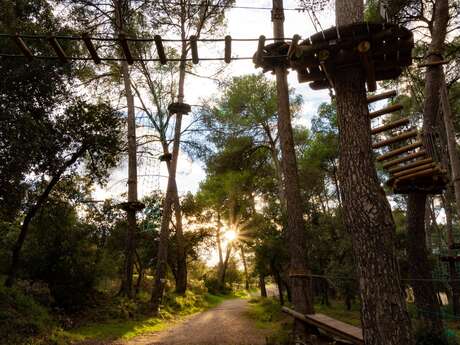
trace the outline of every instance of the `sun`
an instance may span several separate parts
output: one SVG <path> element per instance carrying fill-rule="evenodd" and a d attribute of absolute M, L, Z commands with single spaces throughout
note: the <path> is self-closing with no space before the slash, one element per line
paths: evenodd
<path fill-rule="evenodd" d="M 227 230 L 224 234 L 225 239 L 228 241 L 233 241 L 237 238 L 237 234 L 236 231 L 232 230 Z"/>

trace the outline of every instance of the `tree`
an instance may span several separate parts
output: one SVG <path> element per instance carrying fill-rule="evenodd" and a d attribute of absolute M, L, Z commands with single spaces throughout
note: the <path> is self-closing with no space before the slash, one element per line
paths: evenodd
<path fill-rule="evenodd" d="M 335 83 L 340 145 L 339 166 L 340 186 L 344 204 L 345 223 L 352 236 L 353 248 L 357 262 L 362 304 L 362 324 L 366 344 L 413 344 L 411 328 L 401 284 L 399 279 L 394 247 L 395 227 L 391 212 L 390 206 L 380 185 L 375 171 L 371 146 L 371 135 L 366 97 L 364 74 L 360 68 L 350 68 L 335 75 Z M 336 0 L 336 26 L 363 22 L 363 3 L 358 0 Z"/>
<path fill-rule="evenodd" d="M 48 164 L 33 172 L 39 175 L 40 180 L 46 182 L 38 185 L 36 190 L 32 190 L 24 204 L 24 218 L 18 238 L 13 248 L 10 268 L 5 286 L 13 286 L 20 262 L 20 252 L 29 230 L 30 223 L 39 210 L 45 203 L 53 189 L 62 178 L 73 169 L 77 169 L 79 164 L 83 165 L 89 177 L 102 182 L 106 178 L 108 170 L 116 165 L 121 151 L 121 115 L 106 104 L 91 105 L 79 99 L 60 114 L 48 114 L 54 118 L 54 126 L 46 133 L 41 134 L 48 138 L 53 137 L 52 146 L 48 148 Z M 20 138 L 22 133 L 17 133 Z"/>
<path fill-rule="evenodd" d="M 187 55 L 190 49 L 190 36 L 197 38 L 216 32 L 222 24 L 226 7 L 231 4 L 234 0 L 219 0 L 202 3 L 197 7 L 191 0 L 181 0 L 179 6 L 165 2 L 159 2 L 153 5 L 154 14 L 153 22 L 164 29 L 175 33 L 181 38 L 178 90 L 177 103 L 183 104 L 185 99 L 184 90 L 185 77 L 189 68 L 186 63 Z M 160 234 L 160 243 L 158 261 L 151 301 L 153 310 L 157 312 L 163 295 L 167 258 L 167 244 L 173 204 L 174 205 L 178 257 L 178 271 L 176 285 L 177 293 L 184 293 L 187 285 L 187 276 L 185 250 L 182 245 L 183 234 L 182 230 L 180 204 L 177 190 L 176 173 L 178 159 L 181 140 L 183 111 L 176 112 L 174 135 L 168 171 L 169 175 L 165 200 L 163 208 L 163 216 Z"/>

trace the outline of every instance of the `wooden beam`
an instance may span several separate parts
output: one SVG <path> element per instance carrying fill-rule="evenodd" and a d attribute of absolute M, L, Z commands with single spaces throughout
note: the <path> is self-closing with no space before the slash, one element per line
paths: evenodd
<path fill-rule="evenodd" d="M 387 169 L 388 168 L 395 165 L 414 159 L 420 157 L 425 157 L 426 155 L 426 151 L 422 149 L 420 149 L 420 150 L 414 153 L 406 155 L 398 159 L 393 160 L 383 164 L 383 168 Z"/>
<path fill-rule="evenodd" d="M 353 344 L 360 345 L 364 345 L 364 341 L 363 336 L 362 329 L 345 323 L 334 319 L 322 314 L 307 314 L 305 315 L 286 307 L 282 307 L 282 311 L 290 315 L 296 319 L 301 321 L 307 324 L 312 325 L 340 339 L 349 341 Z"/>
<path fill-rule="evenodd" d="M 409 124 L 410 120 L 409 118 L 404 118 L 400 119 L 382 126 L 372 129 L 371 133 L 374 134 L 376 134 L 392 129 L 405 125 Z"/>
<path fill-rule="evenodd" d="M 301 38 L 299 35 L 295 34 L 293 37 L 293 38 L 289 47 L 288 54 L 288 59 L 291 59 L 293 55 L 295 55 L 296 52 L 298 48 L 298 44 Z"/>
<path fill-rule="evenodd" d="M 404 108 L 403 107 L 401 104 L 395 104 L 397 105 L 392 105 L 376 111 L 372 112 L 369 113 L 370 120 L 380 116 L 398 111 Z"/>
<path fill-rule="evenodd" d="M 161 64 L 164 65 L 167 63 L 167 60 L 163 44 L 162 39 L 160 35 L 155 35 L 154 37 L 154 41 L 156 46 L 158 57 L 160 61 Z"/>
<path fill-rule="evenodd" d="M 434 174 L 434 173 L 438 173 L 442 171 L 438 168 L 430 168 L 428 169 L 411 174 L 407 175 L 405 175 L 395 180 L 394 185 L 395 185 L 405 180 L 417 177 L 430 176 Z"/>
<path fill-rule="evenodd" d="M 51 36 L 47 38 L 48 41 L 54 50 L 59 59 L 62 63 L 68 63 L 69 60 L 68 59 L 63 49 L 60 45 L 56 38 L 57 37 Z"/>
<path fill-rule="evenodd" d="M 426 62 L 418 65 L 417 67 L 420 68 L 428 67 L 433 66 L 441 65 L 446 64 L 450 62 L 450 60 L 440 60 L 438 61 Z"/>
<path fill-rule="evenodd" d="M 262 34 L 259 38 L 258 43 L 258 47 L 256 55 L 256 61 L 257 65 L 261 65 L 263 61 L 263 49 L 264 51 L 266 37 L 263 35 Z"/>
<path fill-rule="evenodd" d="M 383 161 L 385 160 L 401 154 L 411 150 L 422 146 L 423 144 L 421 140 L 420 140 L 416 142 L 402 147 L 386 153 L 378 157 L 377 156 L 377 161 Z"/>
<path fill-rule="evenodd" d="M 382 92 L 384 93 L 369 96 L 367 97 L 367 101 L 368 103 L 372 103 L 381 100 L 386 99 L 391 97 L 395 97 L 397 94 L 396 90 L 391 90 L 393 91 Z"/>
<path fill-rule="evenodd" d="M 226 35 L 228 36 L 225 36 L 225 51 L 224 60 L 228 65 L 231 61 L 232 43 L 232 39 L 230 35 Z"/>
<path fill-rule="evenodd" d="M 31 51 L 27 46 L 23 40 L 17 32 L 12 38 L 15 43 L 21 51 L 24 56 L 30 61 L 32 60 L 34 56 L 33 55 Z"/>
<path fill-rule="evenodd" d="M 190 45 L 191 49 L 192 59 L 193 64 L 198 64 L 199 62 L 198 50 L 197 41 L 197 37 L 193 35 L 191 36 L 190 37 Z"/>
<path fill-rule="evenodd" d="M 118 36 L 120 44 L 127 62 L 128 62 L 129 65 L 132 65 L 134 62 L 134 60 L 130 51 L 126 35 L 124 33 L 120 33 Z"/>
<path fill-rule="evenodd" d="M 403 170 L 397 173 L 393 174 L 393 177 L 398 178 L 399 178 L 406 175 L 412 174 L 417 172 L 422 171 L 436 167 L 435 163 L 428 163 L 414 168 Z"/>
<path fill-rule="evenodd" d="M 418 130 L 416 129 L 414 130 L 405 132 L 397 136 L 389 138 L 389 139 L 378 142 L 373 144 L 371 148 L 375 149 L 393 144 L 394 143 L 418 136 Z"/>
<path fill-rule="evenodd" d="M 83 41 L 92 58 L 95 63 L 95 64 L 99 64 L 101 61 L 100 57 L 98 56 L 97 51 L 91 40 L 91 39 L 88 33 L 83 33 L 82 36 Z"/>
<path fill-rule="evenodd" d="M 429 158 L 422 159 L 402 166 L 400 166 L 387 170 L 390 172 L 389 173 L 393 174 L 401 171 L 417 167 L 421 165 L 422 165 L 434 162 L 433 161 L 431 157 Z"/>

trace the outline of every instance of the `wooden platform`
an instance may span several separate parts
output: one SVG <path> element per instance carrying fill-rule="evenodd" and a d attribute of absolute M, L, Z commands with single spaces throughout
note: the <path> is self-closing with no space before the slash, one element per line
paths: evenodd
<path fill-rule="evenodd" d="M 414 46 L 413 34 L 405 28 L 390 23 L 358 23 L 337 27 L 332 27 L 314 35 L 299 44 L 289 58 L 290 66 L 298 72 L 299 82 L 310 82 L 309 86 L 314 90 L 329 88 L 333 82 L 335 74 L 342 70 L 355 66 L 362 67 L 366 73 L 368 91 L 375 91 L 377 81 L 392 79 L 399 77 L 404 67 L 411 65 L 412 61 L 411 53 Z"/>
<path fill-rule="evenodd" d="M 282 311 L 289 314 L 295 318 L 309 324 L 314 326 L 322 330 L 326 333 L 335 337 L 342 340 L 345 340 L 354 344 L 360 345 L 364 345 L 363 333 L 361 328 L 350 325 L 322 314 L 317 314 L 305 315 L 297 312 L 287 307 L 283 307 Z"/>

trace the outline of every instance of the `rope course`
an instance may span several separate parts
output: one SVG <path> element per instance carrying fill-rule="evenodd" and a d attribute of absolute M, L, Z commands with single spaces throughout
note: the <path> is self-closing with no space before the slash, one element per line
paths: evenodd
<path fill-rule="evenodd" d="M 163 39 L 159 34 L 152 37 L 130 37 L 123 33 L 116 36 L 91 36 L 87 33 L 83 33 L 81 36 L 69 35 L 47 35 L 15 34 L 10 34 L 0 33 L 0 39 L 12 40 L 22 54 L 0 52 L 0 57 L 5 58 L 25 58 L 31 61 L 34 59 L 54 59 L 59 60 L 63 63 L 67 63 L 71 61 L 92 61 L 96 64 L 100 64 L 103 61 L 127 61 L 129 65 L 137 61 L 154 62 L 159 62 L 163 64 L 170 62 L 190 61 L 197 65 L 200 61 L 223 61 L 227 63 L 238 60 L 252 60 L 252 57 L 246 57 L 232 56 L 232 42 L 254 42 L 259 41 L 259 38 L 233 38 L 229 36 L 222 38 L 201 39 L 193 36 L 186 40 L 178 39 Z M 187 42 L 190 47 L 192 57 L 184 59 L 176 58 L 167 58 L 163 42 Z M 224 57 L 200 57 L 198 53 L 198 42 L 224 42 L 225 47 L 224 52 Z M 96 42 L 102 45 L 109 42 L 118 43 L 123 53 L 123 57 L 101 56 L 97 50 L 101 48 L 95 46 Z M 137 57 L 132 53 L 138 49 L 134 45 L 141 43 L 154 43 L 157 51 L 158 58 L 149 58 Z M 72 56 L 68 55 L 60 43 L 64 41 L 72 41 L 80 43 L 88 52 L 90 56 Z M 50 45 L 56 55 L 36 55 L 27 44 L 28 41 L 40 42 Z M 280 56 L 273 56 L 272 59 L 283 58 Z M 274 38 L 267 38 L 266 41 L 274 41 Z"/>

